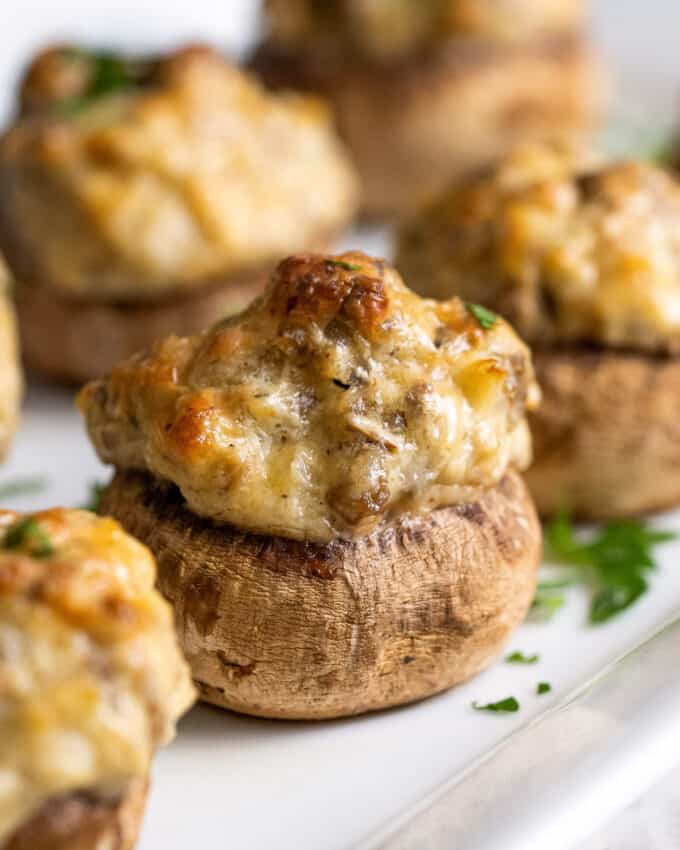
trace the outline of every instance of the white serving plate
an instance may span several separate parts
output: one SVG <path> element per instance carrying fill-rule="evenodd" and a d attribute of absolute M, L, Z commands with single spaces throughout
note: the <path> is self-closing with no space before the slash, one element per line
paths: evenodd
<path fill-rule="evenodd" d="M 500 662 L 466 686 L 416 705 L 351 720 L 319 723 L 277 722 L 250 719 L 199 705 L 181 724 L 178 738 L 155 761 L 153 787 L 140 850 L 186 850 L 190 842 L 204 850 L 349 850 L 356 847 L 457 848 L 488 850 L 558 850 L 596 827 L 613 810 L 644 790 L 680 753 L 676 701 L 680 700 L 680 685 L 673 685 L 673 668 L 659 688 L 659 660 L 651 681 L 651 666 L 629 662 L 624 679 L 637 695 L 634 701 L 622 697 L 621 688 L 607 686 L 595 695 L 596 707 L 588 706 L 592 691 L 575 702 L 570 695 L 680 611 L 680 542 L 659 549 L 661 568 L 650 591 L 634 608 L 605 626 L 586 626 L 587 598 L 577 589 L 569 592 L 569 602 L 550 624 L 524 624 L 507 647 L 541 655 L 540 664 L 527 667 Z M 44 474 L 50 483 L 45 493 L 16 500 L 11 506 L 23 509 L 85 503 L 90 483 L 108 476 L 91 451 L 70 394 L 33 385 L 29 392 L 22 427 L 0 480 Z M 391 832 L 444 788 L 448 795 L 423 822 L 399 831 L 398 844 L 383 843 Z M 488 715 L 472 711 L 471 701 L 494 701 L 510 695 L 518 697 L 522 710 L 516 715 Z M 554 794 L 526 793 L 528 779 L 512 781 L 517 764 L 531 764 L 535 782 L 543 777 Z M 378 231 L 351 235 L 344 243 L 387 254 L 384 234 Z M 579 769 L 594 748 L 599 754 L 596 766 L 580 778 Z M 659 526 L 680 530 L 680 513 L 658 518 Z M 554 689 L 548 696 L 535 696 L 537 681 L 549 681 Z M 509 843 L 510 829 L 516 837 L 531 836 L 531 843 Z M 592 780 L 596 776 L 600 790 L 595 806 Z M 452 835 L 465 836 L 465 842 L 447 843 Z M 536 758 L 554 747 L 550 760 Z M 625 736 L 616 736 L 625 716 Z M 486 825 L 484 837 L 478 835 L 479 823 Z M 525 727 L 538 719 L 539 725 L 527 732 Z M 664 645 L 680 639 L 675 631 Z"/>

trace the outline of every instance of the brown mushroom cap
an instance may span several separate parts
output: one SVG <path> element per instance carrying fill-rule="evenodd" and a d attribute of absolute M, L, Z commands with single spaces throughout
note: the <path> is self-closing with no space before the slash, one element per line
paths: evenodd
<path fill-rule="evenodd" d="M 66 298 L 44 286 L 18 286 L 16 304 L 22 340 L 22 354 L 28 369 L 44 377 L 67 384 L 78 385 L 107 373 L 119 362 L 172 333 L 191 335 L 199 332 L 216 321 L 241 311 L 263 290 L 269 270 L 230 278 L 186 295 L 179 294 L 152 302 L 134 303 L 119 302 L 105 303 L 98 301 Z"/>
<path fill-rule="evenodd" d="M 521 477 L 511 470 L 496 487 L 482 492 L 476 501 L 385 524 L 365 538 L 314 544 L 276 537 L 247 534 L 227 525 L 218 526 L 189 512 L 176 488 L 164 486 L 144 472 L 119 472 L 103 496 L 101 511 L 112 515 L 153 550 L 159 564 L 159 588 L 174 606 L 178 632 L 202 698 L 217 705 L 253 715 L 299 719 L 331 718 L 385 708 L 424 698 L 469 679 L 496 658 L 511 631 L 523 620 L 533 597 L 542 536 L 531 499 Z"/>
<path fill-rule="evenodd" d="M 534 462 L 525 476 L 540 513 L 548 515 L 567 506 L 579 518 L 608 519 L 646 513 L 680 504 L 680 421 L 678 417 L 678 400 L 680 396 L 680 358 L 601 350 L 555 349 L 534 352 L 534 364 L 543 395 L 542 407 L 529 415 L 534 447 Z"/>
<path fill-rule="evenodd" d="M 589 132 L 600 115 L 604 88 L 600 70 L 583 35 L 568 33 L 534 38 L 518 46 L 460 41 L 430 55 L 407 57 L 385 65 L 353 61 L 341 67 L 320 60 L 307 50 L 290 51 L 268 39 L 258 48 L 251 61 L 252 68 L 274 89 L 296 88 L 325 95 L 333 106 L 338 128 L 352 154 L 362 182 L 362 206 L 366 215 L 410 215 L 451 180 L 496 160 L 521 141 L 549 138 L 567 139 Z"/>
<path fill-rule="evenodd" d="M 131 850 L 136 843 L 143 817 L 148 785 L 148 779 L 136 779 L 131 781 L 125 793 L 117 799 L 111 801 L 84 794 L 74 794 L 50 801 L 36 814 L 11 835 L 3 846 L 5 850 L 105 850 Z"/>

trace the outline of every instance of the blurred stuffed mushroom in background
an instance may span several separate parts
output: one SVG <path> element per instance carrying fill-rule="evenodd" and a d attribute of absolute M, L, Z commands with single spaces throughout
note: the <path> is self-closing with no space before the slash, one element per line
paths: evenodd
<path fill-rule="evenodd" d="M 432 205 L 403 226 L 398 240 L 397 265 L 409 285 L 423 295 L 448 299 L 454 294 L 474 299 L 505 316 L 532 347 L 537 378 L 543 394 L 543 404 L 529 415 L 535 459 L 526 476 L 540 512 L 550 514 L 565 506 L 581 518 L 604 519 L 644 513 L 680 504 L 680 428 L 676 409 L 680 390 L 680 186 L 671 172 L 642 161 L 605 162 L 587 152 L 556 146 L 529 146 L 516 150 L 505 162 L 484 174 L 453 186 Z"/>
<path fill-rule="evenodd" d="M 453 177 L 493 161 L 522 139 L 563 138 L 590 131 L 599 115 L 603 91 L 600 67 L 591 54 L 586 35 L 586 5 L 584 0 L 408 0 L 266 0 L 264 12 L 266 36 L 250 61 L 266 82 L 277 88 L 299 88 L 325 94 L 334 106 L 340 130 L 352 152 L 363 183 L 363 208 L 369 215 L 404 214 L 418 207 Z"/>
<path fill-rule="evenodd" d="M 192 46 L 164 56 L 139 60 L 70 47 L 55 47 L 38 55 L 25 75 L 19 95 L 20 109 L 13 125 L 0 142 L 0 244 L 18 286 L 17 301 L 26 362 L 37 371 L 60 380 L 79 382 L 107 371 L 118 360 L 172 332 L 193 333 L 218 317 L 240 310 L 262 288 L 274 259 L 293 249 L 323 247 L 352 220 L 356 205 L 356 178 L 325 106 L 314 97 L 269 94 L 252 78 L 207 47 Z"/>

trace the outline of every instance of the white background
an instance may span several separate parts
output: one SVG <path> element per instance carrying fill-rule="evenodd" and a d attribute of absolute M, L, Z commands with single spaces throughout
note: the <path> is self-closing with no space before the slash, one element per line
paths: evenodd
<path fill-rule="evenodd" d="M 234 51 L 242 50 L 255 33 L 257 0 L 88 0 L 0 0 L 0 117 L 6 115 L 11 101 L 11 88 L 19 68 L 33 49 L 49 40 L 74 38 L 101 44 L 122 44 L 132 48 L 158 47 L 190 38 L 209 39 Z M 616 68 L 626 70 L 625 79 L 680 79 L 680 0 L 593 0 L 593 32 L 604 53 Z"/>

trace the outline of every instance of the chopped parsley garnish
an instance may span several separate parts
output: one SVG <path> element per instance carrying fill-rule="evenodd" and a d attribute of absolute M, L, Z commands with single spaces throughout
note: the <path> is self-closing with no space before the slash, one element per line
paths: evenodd
<path fill-rule="evenodd" d="M 648 590 L 647 574 L 656 567 L 652 549 L 657 545 L 675 539 L 675 533 L 654 530 L 637 520 L 612 521 L 587 541 L 582 543 L 576 536 L 568 514 L 560 512 L 546 528 L 547 552 L 553 559 L 570 568 L 570 577 L 564 581 L 540 583 L 532 608 L 534 613 L 543 614 L 546 619 L 562 606 L 565 598 L 559 589 L 578 582 L 584 583 L 592 589 L 589 619 L 592 624 L 604 623 L 628 608 Z"/>
<path fill-rule="evenodd" d="M 100 482 L 92 482 L 90 486 L 90 492 L 88 501 L 82 506 L 82 509 L 97 513 L 100 505 L 102 495 L 106 487 L 106 485 Z"/>
<path fill-rule="evenodd" d="M 132 88 L 142 81 L 147 66 L 143 63 L 105 51 L 92 53 L 74 48 L 67 48 L 65 54 L 88 64 L 89 72 L 86 88 L 79 95 L 63 99 L 55 103 L 56 110 L 67 117 L 74 115 L 97 98 Z"/>
<path fill-rule="evenodd" d="M 489 330 L 495 325 L 499 317 L 492 311 L 480 305 L 468 302 L 465 302 L 465 308 L 470 315 L 474 317 L 482 329 Z"/>
<path fill-rule="evenodd" d="M 542 695 L 551 692 L 552 686 L 547 682 L 539 682 L 536 689 L 536 695 Z"/>
<path fill-rule="evenodd" d="M 29 516 L 22 519 L 10 526 L 5 535 L 4 547 L 8 549 L 18 549 L 25 546 L 30 554 L 37 558 L 43 558 L 51 556 L 55 550 L 50 537 L 37 519 Z"/>
<path fill-rule="evenodd" d="M 341 268 L 348 271 L 359 271 L 362 269 L 362 265 L 351 263 L 344 261 L 330 258 L 326 261 L 333 266 Z"/>
<path fill-rule="evenodd" d="M 540 658 L 539 654 L 527 655 L 520 651 L 516 651 L 507 655 L 505 659 L 506 663 L 525 664 L 534 664 L 538 662 Z"/>
<path fill-rule="evenodd" d="M 514 713 L 518 711 L 520 707 L 519 703 L 515 697 L 509 697 L 499 701 L 483 705 L 476 702 L 472 702 L 472 707 L 477 711 L 483 711 L 495 713 Z"/>
<path fill-rule="evenodd" d="M 0 500 L 6 500 L 23 496 L 36 494 L 45 490 L 48 484 L 47 479 L 41 476 L 34 476 L 25 478 L 17 478 L 0 484 Z"/>

